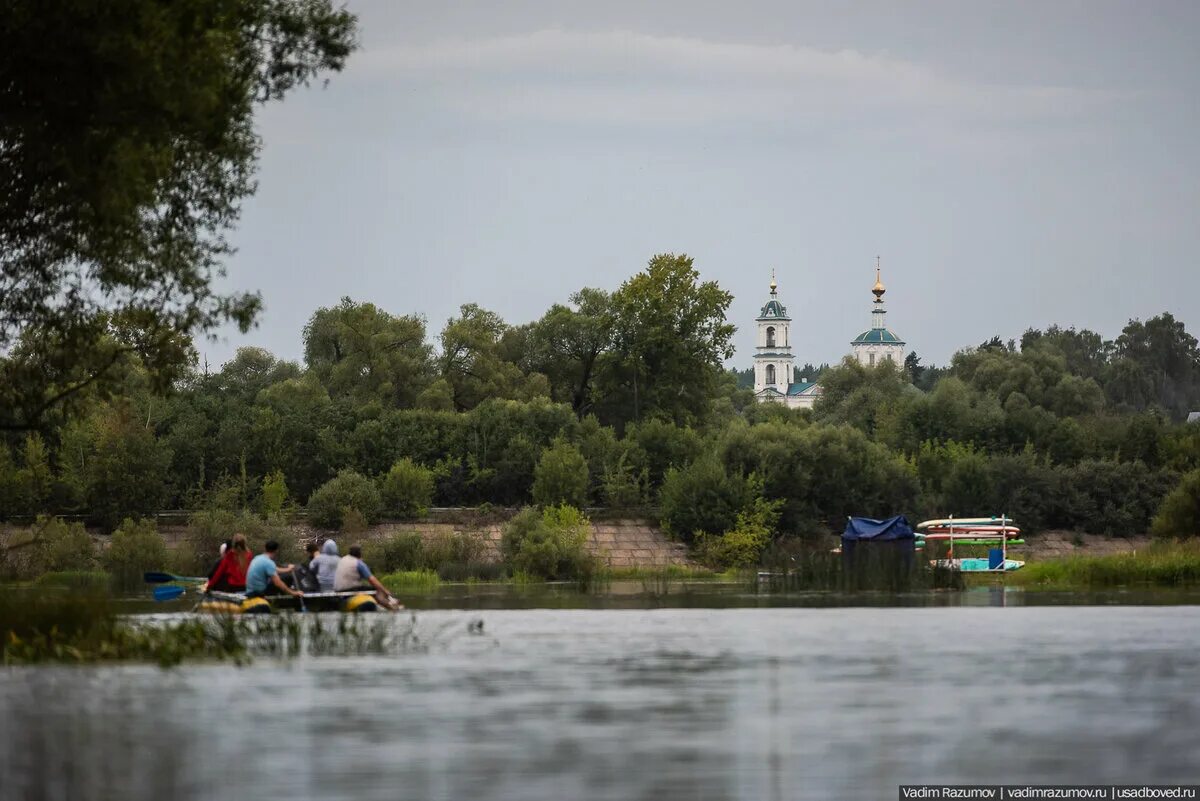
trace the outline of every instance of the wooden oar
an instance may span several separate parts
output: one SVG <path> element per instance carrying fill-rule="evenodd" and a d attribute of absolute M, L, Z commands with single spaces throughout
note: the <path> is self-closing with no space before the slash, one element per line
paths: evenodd
<path fill-rule="evenodd" d="M 146 583 L 159 584 L 174 582 L 202 583 L 208 579 L 202 577 L 192 577 L 180 576 L 163 572 L 144 572 L 143 579 Z"/>
<path fill-rule="evenodd" d="M 153 592 L 153 596 L 155 601 L 161 602 L 173 600 L 182 596 L 185 592 L 185 588 L 180 586 L 164 586 L 162 587 L 156 587 Z"/>

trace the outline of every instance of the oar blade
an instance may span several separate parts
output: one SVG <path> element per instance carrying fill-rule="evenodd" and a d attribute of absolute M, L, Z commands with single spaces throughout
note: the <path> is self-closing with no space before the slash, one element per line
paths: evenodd
<path fill-rule="evenodd" d="M 143 578 L 146 583 L 159 584 L 169 583 L 175 580 L 175 578 L 172 574 L 161 572 L 145 572 Z"/>
<path fill-rule="evenodd" d="M 154 588 L 153 595 L 155 600 L 160 602 L 173 600 L 182 596 L 185 592 L 185 588 L 177 586 L 165 586 Z"/>

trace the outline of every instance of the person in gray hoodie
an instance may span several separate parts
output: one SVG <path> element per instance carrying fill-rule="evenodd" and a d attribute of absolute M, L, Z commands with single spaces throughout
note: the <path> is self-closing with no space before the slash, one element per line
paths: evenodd
<path fill-rule="evenodd" d="M 310 562 L 310 569 L 317 577 L 321 592 L 334 592 L 334 586 L 335 574 L 339 561 L 338 549 L 333 539 L 327 539 L 324 544 L 321 553 Z"/>

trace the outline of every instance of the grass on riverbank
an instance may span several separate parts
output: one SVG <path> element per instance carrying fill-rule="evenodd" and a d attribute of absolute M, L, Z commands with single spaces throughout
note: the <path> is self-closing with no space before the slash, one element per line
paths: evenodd
<path fill-rule="evenodd" d="M 737 580 L 741 574 L 734 570 L 722 573 L 705 567 L 670 564 L 671 565 L 626 567 L 607 567 L 600 570 L 599 575 L 608 581 L 629 580 L 651 580 L 664 579 L 709 581 L 730 580 Z"/>
<path fill-rule="evenodd" d="M 415 593 L 436 590 L 442 583 L 442 579 L 436 571 L 430 570 L 415 570 L 411 571 L 399 571 L 386 574 L 379 577 L 380 582 L 392 592 Z"/>
<path fill-rule="evenodd" d="M 604 587 L 615 581 L 667 582 L 688 581 L 744 581 L 744 571 L 727 571 L 722 573 L 698 566 L 674 565 L 619 567 L 600 567 L 582 583 L 578 580 L 570 583 L 579 584 L 582 591 L 589 591 Z M 418 594 L 424 592 L 434 592 L 448 582 L 436 571 L 426 570 L 398 571 L 379 576 L 380 581 L 391 591 L 408 594 Z M 469 577 L 460 583 L 472 585 L 508 585 L 520 588 L 545 584 L 547 579 L 521 571 L 517 571 L 509 575 L 502 575 L 492 578 Z"/>
<path fill-rule="evenodd" d="M 1154 543 L 1146 548 L 1133 552 L 1101 556 L 1076 556 L 1027 563 L 1024 568 L 1007 575 L 1012 584 L 1027 587 L 1063 589 L 1106 588 L 1129 586 L 1185 587 L 1200 586 L 1200 541 Z"/>

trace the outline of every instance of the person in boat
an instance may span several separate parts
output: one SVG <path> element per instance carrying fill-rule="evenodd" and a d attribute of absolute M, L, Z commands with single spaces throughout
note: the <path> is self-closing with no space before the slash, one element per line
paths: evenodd
<path fill-rule="evenodd" d="M 375 590 L 375 599 L 383 606 L 390 609 L 403 608 L 394 597 L 371 572 L 369 568 L 362 559 L 360 546 L 351 546 L 348 555 L 339 559 L 334 578 L 334 591 L 338 592 L 358 590 Z"/>
<path fill-rule="evenodd" d="M 271 595 L 286 594 L 298 597 L 302 595 L 301 591 L 293 589 L 282 581 L 281 574 L 290 574 L 294 568 L 291 564 L 280 568 L 275 562 L 279 546 L 275 540 L 268 540 L 264 546 L 264 552 L 256 556 L 251 560 L 246 576 L 246 597 L 257 597 Z"/>
<path fill-rule="evenodd" d="M 312 567 L 313 562 L 319 551 L 318 545 L 314 542 L 310 542 L 305 545 L 306 555 L 302 562 L 294 566 L 293 579 L 293 586 L 305 593 L 320 593 L 319 581 Z"/>
<path fill-rule="evenodd" d="M 210 584 L 212 579 L 222 562 L 225 554 L 228 549 L 232 544 L 232 540 L 226 540 L 221 543 L 218 552 L 218 557 L 214 562 L 206 575 L 207 580 Z"/>
<path fill-rule="evenodd" d="M 310 570 L 316 575 L 321 592 L 334 592 L 335 575 L 340 559 L 335 541 L 331 539 L 327 539 L 322 546 L 320 554 L 310 561 Z"/>
<path fill-rule="evenodd" d="M 251 560 L 251 555 L 244 535 L 239 533 L 234 536 L 228 547 L 224 549 L 222 557 L 206 584 L 205 591 L 244 592 L 246 588 L 246 576 Z"/>

